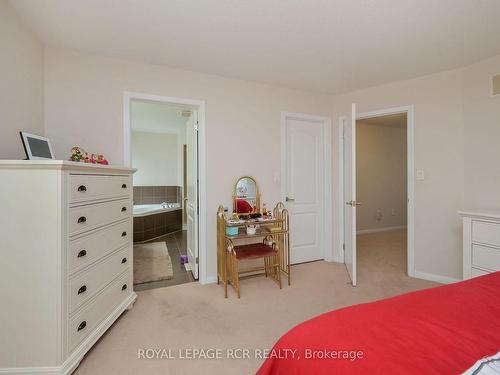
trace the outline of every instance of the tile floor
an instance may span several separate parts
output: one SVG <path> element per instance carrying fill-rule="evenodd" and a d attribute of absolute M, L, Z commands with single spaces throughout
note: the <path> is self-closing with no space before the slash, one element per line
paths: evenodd
<path fill-rule="evenodd" d="M 165 241 L 172 261 L 174 278 L 172 279 L 134 285 L 134 290 L 139 291 L 176 285 L 187 283 L 195 281 L 191 272 L 186 271 L 185 267 L 180 262 L 180 255 L 187 255 L 187 231 L 179 231 L 154 240 L 150 242 L 158 242 Z"/>

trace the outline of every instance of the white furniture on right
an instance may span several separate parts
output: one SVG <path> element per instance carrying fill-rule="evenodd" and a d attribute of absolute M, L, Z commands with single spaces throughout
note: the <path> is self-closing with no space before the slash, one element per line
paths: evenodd
<path fill-rule="evenodd" d="M 483 212 L 461 211 L 459 213 L 463 218 L 463 279 L 468 279 L 474 277 L 483 275 L 500 270 L 500 212 Z"/>

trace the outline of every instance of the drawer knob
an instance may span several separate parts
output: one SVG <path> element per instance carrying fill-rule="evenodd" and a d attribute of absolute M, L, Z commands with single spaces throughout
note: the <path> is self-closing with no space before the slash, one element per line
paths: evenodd
<path fill-rule="evenodd" d="M 127 258 L 123 258 L 121 262 L 122 264 L 127 262 Z"/>
<path fill-rule="evenodd" d="M 126 184 L 122 184 L 121 188 L 124 189 L 128 188 L 127 187 L 127 185 Z"/>
<path fill-rule="evenodd" d="M 127 288 L 127 284 L 124 284 L 122 287 L 122 291 L 126 290 Z"/>
<path fill-rule="evenodd" d="M 86 327 L 87 323 L 86 321 L 82 321 L 79 325 L 77 331 L 81 331 L 82 330 Z"/>
<path fill-rule="evenodd" d="M 82 216 L 78 218 L 77 223 L 85 223 L 87 219 L 86 218 L 85 216 Z"/>
<path fill-rule="evenodd" d="M 77 258 L 79 258 L 83 257 L 87 255 L 87 251 L 86 250 L 82 250 L 78 253 Z"/>
<path fill-rule="evenodd" d="M 122 232 L 121 236 L 124 237 L 128 234 L 124 231 L 125 232 Z"/>
<path fill-rule="evenodd" d="M 80 185 L 77 190 L 79 192 L 86 192 L 87 190 L 86 186 L 84 185 Z"/>
<path fill-rule="evenodd" d="M 126 207 L 122 207 L 121 211 L 124 212 L 128 211 L 127 210 L 127 208 Z"/>
<path fill-rule="evenodd" d="M 87 291 L 87 289 L 86 285 L 84 285 L 80 287 L 78 291 L 78 295 L 83 293 Z"/>

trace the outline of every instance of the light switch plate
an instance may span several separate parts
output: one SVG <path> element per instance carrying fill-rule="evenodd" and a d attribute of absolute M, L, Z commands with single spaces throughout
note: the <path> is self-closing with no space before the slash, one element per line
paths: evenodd
<path fill-rule="evenodd" d="M 424 170 L 416 170 L 416 180 L 425 180 L 425 175 Z"/>

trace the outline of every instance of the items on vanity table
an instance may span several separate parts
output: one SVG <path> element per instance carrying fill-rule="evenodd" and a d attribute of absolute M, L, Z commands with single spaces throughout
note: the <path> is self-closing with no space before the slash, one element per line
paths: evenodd
<path fill-rule="evenodd" d="M 85 354 L 126 309 L 130 308 L 137 297 L 132 288 L 132 178 L 135 169 L 53 160 L 8 161 L 0 160 L 0 201 L 3 208 L 0 214 L 0 232 L 3 267 L 0 276 L 0 284 L 5 286 L 2 291 L 0 359 L 0 373 L 34 373 L 69 374 L 76 368 Z"/>
<path fill-rule="evenodd" d="M 260 210 L 260 193 L 256 182 L 253 178 L 246 176 L 241 178 L 236 182 L 233 195 L 233 213 L 230 217 L 224 212 L 224 208 L 220 206 L 217 215 L 217 251 L 218 283 L 222 282 L 225 290 L 225 295 L 227 299 L 227 285 L 231 284 L 240 298 L 240 276 L 257 273 L 261 273 L 275 280 L 281 288 L 281 273 L 286 274 L 290 286 L 290 257 L 289 234 L 289 221 L 288 212 L 282 203 L 278 203 L 272 212 L 265 209 Z M 264 265 L 241 270 L 240 262 L 262 259 Z"/>

